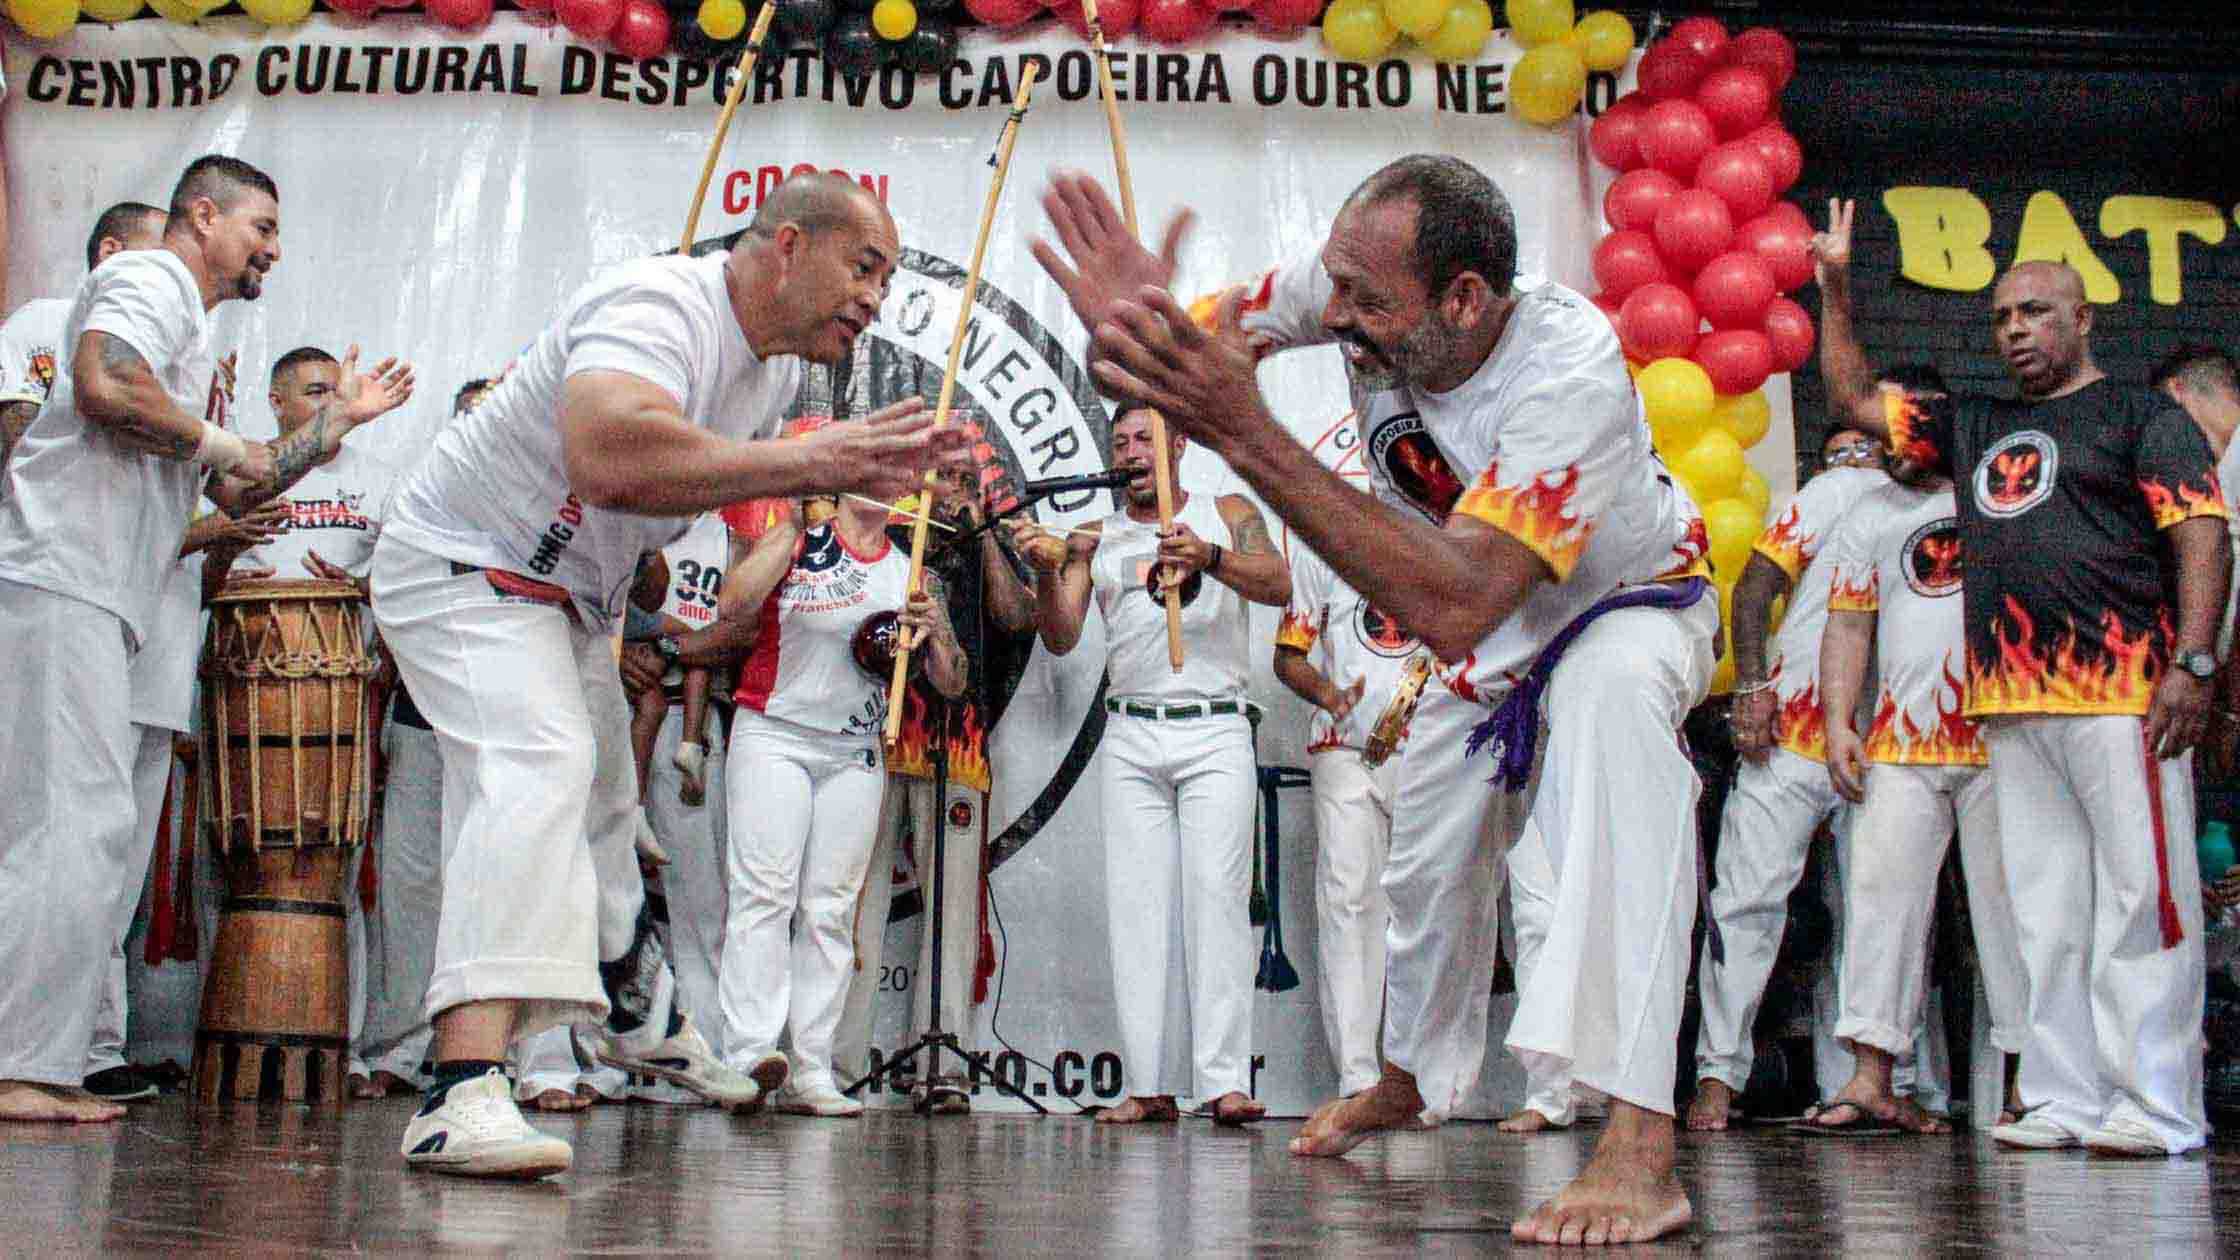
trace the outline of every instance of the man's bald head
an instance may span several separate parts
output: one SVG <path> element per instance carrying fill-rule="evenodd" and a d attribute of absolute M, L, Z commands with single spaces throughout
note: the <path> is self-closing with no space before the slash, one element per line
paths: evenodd
<path fill-rule="evenodd" d="M 765 199 L 726 263 L 733 288 L 733 312 L 757 355 L 793 354 L 825 366 L 848 360 L 858 337 L 876 320 L 901 254 L 896 227 L 885 207 L 871 191 L 844 175 L 806 171 L 785 181 Z"/>
<path fill-rule="evenodd" d="M 806 235 L 815 236 L 836 227 L 857 225 L 867 208 L 880 220 L 892 223 L 884 207 L 870 190 L 847 176 L 829 172 L 805 172 L 787 179 L 763 201 L 746 230 L 748 236 L 765 240 L 774 239 L 781 227 L 790 224 Z"/>
<path fill-rule="evenodd" d="M 2063 261 L 2031 260 L 2012 266 L 1994 287 L 1991 308 L 1996 348 L 2024 397 L 2034 400 L 2060 395 L 2098 378 L 2101 374 L 2092 360 L 2089 343 L 2094 317 L 2080 273 Z"/>

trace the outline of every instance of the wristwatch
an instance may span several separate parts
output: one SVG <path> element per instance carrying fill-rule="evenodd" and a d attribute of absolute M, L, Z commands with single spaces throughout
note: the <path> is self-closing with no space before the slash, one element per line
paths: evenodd
<path fill-rule="evenodd" d="M 2176 668 L 2199 680 L 2207 681 L 2213 678 L 2217 671 L 2217 663 L 2213 653 L 2196 650 L 2176 654 L 2171 662 Z"/>
<path fill-rule="evenodd" d="M 652 643 L 654 650 L 660 655 L 667 666 L 675 666 L 681 654 L 681 648 L 676 638 L 669 635 L 656 636 Z"/>

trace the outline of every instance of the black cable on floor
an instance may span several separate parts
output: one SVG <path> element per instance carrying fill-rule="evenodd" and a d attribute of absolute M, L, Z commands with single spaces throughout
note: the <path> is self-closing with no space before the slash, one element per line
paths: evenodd
<path fill-rule="evenodd" d="M 996 928 L 999 946 L 999 955 L 990 1020 L 990 1033 L 1005 1050 L 1045 1072 L 1055 1085 L 1056 1072 L 1054 1067 L 1025 1054 L 1002 1036 L 999 1025 L 1005 975 L 1008 967 L 1008 939 L 1001 915 L 999 900 L 991 879 L 986 885 L 991 918 Z M 1103 1108 L 1093 1108 L 1068 1099 L 1060 1099 L 1076 1107 L 1078 1114 L 1091 1115 Z"/>

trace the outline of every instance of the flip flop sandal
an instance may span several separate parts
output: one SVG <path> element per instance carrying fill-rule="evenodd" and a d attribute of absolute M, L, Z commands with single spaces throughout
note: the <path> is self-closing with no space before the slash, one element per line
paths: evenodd
<path fill-rule="evenodd" d="M 1904 1132 L 1900 1127 L 1872 1114 L 1859 1104 L 1841 1099 L 1824 1101 L 1808 1108 L 1803 1119 L 1788 1123 L 1785 1127 L 1788 1131 L 1808 1136 L 1847 1138 L 1894 1136 Z M 1833 1124 L 1823 1123 L 1818 1119 L 1838 1108 L 1850 1108 L 1854 1114 L 1851 1120 Z"/>

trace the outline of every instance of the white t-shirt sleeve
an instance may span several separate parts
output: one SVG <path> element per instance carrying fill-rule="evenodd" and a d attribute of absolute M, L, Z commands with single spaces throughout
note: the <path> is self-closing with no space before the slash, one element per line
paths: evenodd
<path fill-rule="evenodd" d="M 187 295 L 180 281 L 153 252 L 131 251 L 114 256 L 94 272 L 83 332 L 97 331 L 118 338 L 133 348 L 160 379 L 198 325 L 197 313 L 186 305 Z"/>
<path fill-rule="evenodd" d="M 641 378 L 669 393 L 688 418 L 692 412 L 691 384 L 695 365 L 704 359 L 699 328 L 681 294 L 640 282 L 580 311 L 570 334 L 563 379 L 588 371 L 614 371 Z"/>
<path fill-rule="evenodd" d="M 1633 399 L 1618 383 L 1590 373 L 1550 374 L 1503 409 L 1490 463 L 1455 505 L 1454 514 L 1470 517 L 1504 532 L 1539 556 L 1559 582 L 1568 578 L 1592 538 L 1598 519 L 1611 509 L 1636 472 L 1626 430 L 1636 422 Z"/>
<path fill-rule="evenodd" d="M 39 378 L 32 365 L 33 347 L 24 326 L 25 322 L 19 314 L 0 327 L 0 403 L 25 402 L 36 404 L 43 403 L 48 392 L 49 383 Z"/>
<path fill-rule="evenodd" d="M 1824 562 L 1829 574 L 1828 611 L 1873 612 L 1879 608 L 1879 575 L 1878 564 L 1883 515 L 1871 500 L 1862 502 L 1829 530 L 1824 545 L 1819 549 L 1818 558 Z"/>

